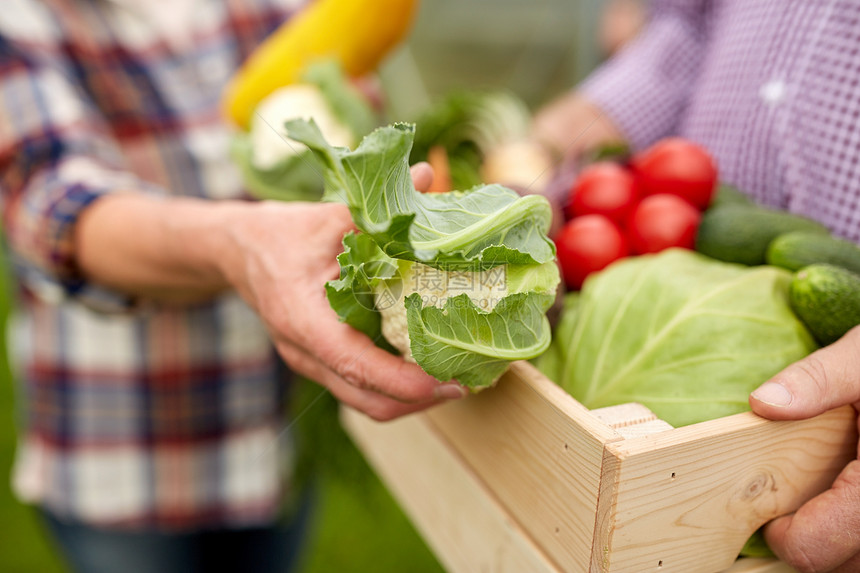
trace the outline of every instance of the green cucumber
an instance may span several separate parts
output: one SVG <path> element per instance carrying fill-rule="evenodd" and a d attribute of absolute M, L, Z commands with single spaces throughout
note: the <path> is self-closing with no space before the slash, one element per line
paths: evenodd
<path fill-rule="evenodd" d="M 802 230 L 826 235 L 830 233 L 826 227 L 815 221 L 795 214 L 751 205 L 730 204 L 710 209 L 704 214 L 698 230 L 696 241 L 696 251 L 721 261 L 738 263 L 752 266 L 765 264 L 767 248 L 776 237 L 789 232 Z"/>
<path fill-rule="evenodd" d="M 754 203 L 751 197 L 736 187 L 726 183 L 720 183 L 710 205 L 711 208 L 729 205 L 753 205 Z"/>
<path fill-rule="evenodd" d="M 852 242 L 819 233 L 803 231 L 795 231 L 778 236 L 768 247 L 766 259 L 768 264 L 794 271 L 813 264 L 822 263 L 830 264 L 860 274 L 860 246 Z"/>
<path fill-rule="evenodd" d="M 860 323 L 860 276 L 843 268 L 826 264 L 815 264 L 803 268 L 795 273 L 789 288 L 789 302 L 792 309 L 820 344 L 827 345 L 836 341 L 852 328 Z"/>

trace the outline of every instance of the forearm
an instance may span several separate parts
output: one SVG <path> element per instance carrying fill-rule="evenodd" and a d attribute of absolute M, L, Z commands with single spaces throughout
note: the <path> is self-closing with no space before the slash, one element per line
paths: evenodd
<path fill-rule="evenodd" d="M 79 269 L 87 280 L 136 296 L 163 302 L 184 303 L 204 300 L 228 289 L 229 285 L 218 263 L 219 252 L 223 257 L 226 246 L 226 232 L 230 218 L 248 206 L 240 202 L 213 202 L 187 198 L 164 198 L 135 193 L 117 193 L 98 199 L 81 213 L 74 231 L 74 256 Z"/>

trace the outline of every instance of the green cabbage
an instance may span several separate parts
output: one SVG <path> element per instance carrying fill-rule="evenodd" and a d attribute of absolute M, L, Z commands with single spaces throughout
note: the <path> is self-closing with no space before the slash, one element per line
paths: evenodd
<path fill-rule="evenodd" d="M 538 360 L 538 367 L 589 409 L 630 402 L 641 402 L 659 417 L 677 427 L 748 410 L 748 393 L 780 370 L 818 348 L 813 339 L 788 306 L 789 273 L 771 266 L 749 267 L 719 262 L 687 250 L 673 249 L 662 253 L 621 260 L 589 279 L 580 294 L 569 297 L 550 350 Z"/>
<path fill-rule="evenodd" d="M 355 150 L 330 147 L 314 124 L 299 119 L 286 124 L 289 136 L 312 149 L 326 175 L 325 199 L 346 203 L 361 234 L 348 234 L 344 239 L 344 252 L 338 258 L 341 268 L 340 279 L 327 283 L 328 300 L 341 319 L 384 345 L 383 338 L 439 380 L 455 379 L 474 390 L 490 386 L 513 360 L 535 358 L 550 345 L 551 331 L 545 313 L 554 300 L 558 279 L 554 245 L 546 236 L 552 215 L 548 202 L 540 196 L 524 196 L 498 185 L 478 186 L 467 192 L 428 194 L 416 192 L 411 179 L 408 160 L 415 128 L 404 123 L 381 128 L 368 135 Z"/>

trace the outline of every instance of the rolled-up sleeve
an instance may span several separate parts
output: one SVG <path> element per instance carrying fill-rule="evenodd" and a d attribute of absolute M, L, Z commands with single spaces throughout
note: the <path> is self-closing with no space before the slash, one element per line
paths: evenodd
<path fill-rule="evenodd" d="M 686 105 L 690 91 L 697 77 L 707 37 L 706 23 L 710 4 L 709 0 L 653 0 L 649 22 L 637 38 L 616 56 L 608 61 L 587 78 L 578 89 L 583 96 L 600 107 L 627 138 L 635 149 L 640 149 L 663 137 L 672 134 Z"/>
<path fill-rule="evenodd" d="M 2 201 L 3 229 L 20 279 L 42 286 L 50 282 L 65 294 L 75 295 L 86 286 L 75 266 L 74 245 L 74 227 L 82 211 L 95 200 L 108 193 L 123 191 L 163 193 L 162 189 L 147 183 L 125 170 L 120 152 L 105 122 L 76 80 L 77 69 L 65 60 L 59 46 L 27 45 L 0 35 L 0 197 Z"/>

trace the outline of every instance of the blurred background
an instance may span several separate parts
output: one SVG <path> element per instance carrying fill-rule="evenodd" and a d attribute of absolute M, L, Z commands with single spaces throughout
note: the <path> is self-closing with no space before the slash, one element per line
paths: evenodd
<path fill-rule="evenodd" d="M 408 42 L 387 60 L 380 74 L 393 117 L 410 117 L 447 92 L 463 89 L 508 89 L 534 109 L 572 87 L 635 32 L 643 11 L 638 0 L 424 0 Z M 313 403 L 297 423 L 301 450 L 301 479 L 314 479 L 319 496 L 317 514 L 302 572 L 441 572 L 441 567 L 378 480 L 336 424 L 336 402 L 312 383 L 299 383 L 290 407 L 297 414 Z M 14 391 L 5 352 L 0 352 L 0 476 L 0 572 L 64 572 L 52 548 L 47 545 L 32 512 L 13 498 L 8 484 L 15 444 Z M 0 320 L 5 320 L 14 303 L 7 279 L 0 275 Z M 0 349 L 5 349 L 4 329 L 0 329 Z"/>
<path fill-rule="evenodd" d="M 600 58 L 599 34 L 595 25 L 600 21 L 602 10 L 610 3 L 603 0 L 434 0 L 423 2 L 408 43 L 387 61 L 382 72 L 394 114 L 409 116 L 426 107 L 434 97 L 459 89 L 509 89 L 535 108 L 549 97 L 569 88 L 589 71 Z"/>

